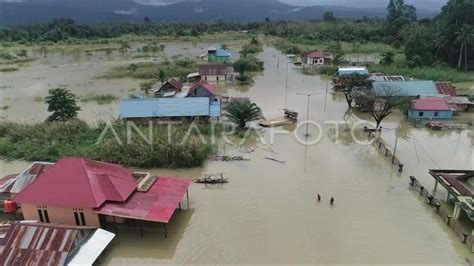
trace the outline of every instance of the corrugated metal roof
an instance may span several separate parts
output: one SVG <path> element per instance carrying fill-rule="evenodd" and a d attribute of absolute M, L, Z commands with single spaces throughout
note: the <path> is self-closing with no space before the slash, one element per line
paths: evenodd
<path fill-rule="evenodd" d="M 81 243 L 80 247 L 74 251 L 74 253 L 69 255 L 67 265 L 92 265 L 95 261 L 116 235 L 112 233 L 102 229 L 98 229 L 90 235 L 85 241 Z"/>
<path fill-rule="evenodd" d="M 57 206 L 84 208 L 94 208 L 100 206 L 106 201 L 125 201 L 137 187 L 136 181 L 129 170 L 119 165 L 96 161 L 83 158 L 73 157 L 66 157 L 61 159 L 52 166 L 21 192 L 13 198 L 15 202 L 22 203 L 46 204 Z"/>
<path fill-rule="evenodd" d="M 202 80 L 200 80 L 195 82 L 188 92 L 188 96 L 192 94 L 197 88 L 201 87 L 208 91 L 209 92 L 214 95 L 216 90 L 216 88 L 211 84 L 206 81 Z"/>
<path fill-rule="evenodd" d="M 221 105 L 219 101 L 214 101 L 210 103 L 210 117 L 220 117 L 221 115 Z"/>
<path fill-rule="evenodd" d="M 125 203 L 107 202 L 99 208 L 93 211 L 97 213 L 120 217 L 158 222 L 168 223 L 181 200 L 184 196 L 191 183 L 192 180 L 172 177 L 159 177 L 147 192 L 135 192 Z"/>
<path fill-rule="evenodd" d="M 377 81 L 373 82 L 373 88 L 376 93 L 380 94 L 384 94 L 386 90 L 396 90 L 398 96 L 408 96 L 431 95 L 435 95 L 439 94 L 433 81 L 419 81 Z"/>
<path fill-rule="evenodd" d="M 308 52 L 307 57 L 312 58 L 323 58 L 327 57 L 323 52 L 317 51 L 313 51 L 309 53 Z"/>
<path fill-rule="evenodd" d="M 432 98 L 430 99 L 419 99 L 413 100 L 411 104 L 411 108 L 415 110 L 420 110 L 439 111 L 450 111 L 450 108 L 447 103 L 445 99 L 438 99 Z"/>
<path fill-rule="evenodd" d="M 81 238 L 91 232 L 91 230 L 84 229 L 80 235 L 77 227 L 66 226 L 51 224 L 27 223 L 17 223 L 6 224 L 0 225 L 0 248 L 2 251 L 0 255 L 0 265 L 63 265 L 67 258 L 69 251 L 73 249 L 79 241 L 75 238 Z"/>
<path fill-rule="evenodd" d="M 340 76 L 361 75 L 369 75 L 369 71 L 364 67 L 339 67 L 338 70 L 337 75 Z"/>
<path fill-rule="evenodd" d="M 436 87 L 439 93 L 444 95 L 457 96 L 455 87 L 453 86 L 451 82 L 436 82 Z"/>
<path fill-rule="evenodd" d="M 8 178 L 3 178 L 0 182 L 0 193 L 7 192 L 13 193 L 17 193 L 21 192 L 24 188 L 34 181 L 37 176 L 45 171 L 48 167 L 52 165 L 52 163 L 46 162 L 33 162 L 31 165 L 16 175 L 11 176 Z"/>
<path fill-rule="evenodd" d="M 221 57 L 230 57 L 231 55 L 231 53 L 223 49 L 216 49 L 216 56 Z"/>
<path fill-rule="evenodd" d="M 139 99 L 123 99 L 120 106 L 120 118 L 141 118 L 164 117 L 175 117 L 198 116 L 209 116 L 210 110 L 209 97 L 191 97 L 187 98 L 161 98 Z"/>

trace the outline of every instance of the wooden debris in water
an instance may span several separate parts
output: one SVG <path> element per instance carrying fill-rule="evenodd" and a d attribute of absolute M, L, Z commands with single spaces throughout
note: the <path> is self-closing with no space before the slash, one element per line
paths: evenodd
<path fill-rule="evenodd" d="M 241 156 L 227 156 L 223 155 L 225 156 L 216 156 L 214 160 L 217 161 L 250 161 L 250 159 L 244 158 Z"/>
<path fill-rule="evenodd" d="M 265 158 L 265 159 L 277 162 L 283 164 L 285 164 L 285 161 L 278 160 L 274 158 L 266 157 Z"/>
<path fill-rule="evenodd" d="M 223 173 L 215 173 L 211 174 L 203 174 L 205 175 L 201 178 L 196 179 L 192 180 L 196 183 L 213 184 L 228 183 L 228 179 L 223 176 Z"/>

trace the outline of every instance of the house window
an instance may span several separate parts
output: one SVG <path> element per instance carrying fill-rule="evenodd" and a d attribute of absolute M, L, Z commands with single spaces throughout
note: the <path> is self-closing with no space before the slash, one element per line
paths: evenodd
<path fill-rule="evenodd" d="M 422 117 L 424 114 L 424 112 L 419 112 L 419 117 Z"/>
<path fill-rule="evenodd" d="M 39 209 L 37 210 L 38 214 L 38 215 L 40 222 L 44 223 L 48 223 L 50 222 L 48 212 L 46 209 Z"/>
<path fill-rule="evenodd" d="M 74 217 L 76 225 L 81 226 L 86 226 L 85 216 L 81 209 L 73 209 L 74 213 Z"/>
<path fill-rule="evenodd" d="M 439 116 L 439 112 L 437 111 L 435 112 L 434 113 L 435 118 L 436 117 Z"/>

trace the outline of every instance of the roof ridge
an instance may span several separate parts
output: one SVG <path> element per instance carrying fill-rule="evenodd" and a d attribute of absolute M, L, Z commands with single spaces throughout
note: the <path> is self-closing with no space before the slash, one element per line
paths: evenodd
<path fill-rule="evenodd" d="M 88 168 L 85 164 L 86 161 L 90 161 L 88 159 L 81 157 L 79 157 L 79 161 L 80 160 L 83 167 L 82 168 L 85 173 L 87 177 L 87 183 L 89 187 L 89 191 L 91 192 L 93 199 L 94 197 L 94 202 L 95 202 L 97 206 L 94 207 L 97 207 L 101 205 L 102 204 L 98 204 L 98 201 L 96 196 L 94 192 L 94 190 L 91 184 L 91 181 L 89 177 L 90 177 L 87 170 Z M 103 195 L 104 193 L 101 187 L 100 190 L 101 191 Z"/>

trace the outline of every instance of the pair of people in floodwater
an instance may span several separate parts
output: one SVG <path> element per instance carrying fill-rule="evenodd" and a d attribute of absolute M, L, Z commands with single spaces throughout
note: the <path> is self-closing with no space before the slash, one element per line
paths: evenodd
<path fill-rule="evenodd" d="M 334 199 L 332 196 L 330 199 L 330 205 L 333 205 L 334 203 Z M 317 194 L 317 199 L 319 203 L 321 200 L 321 195 L 319 194 Z"/>

